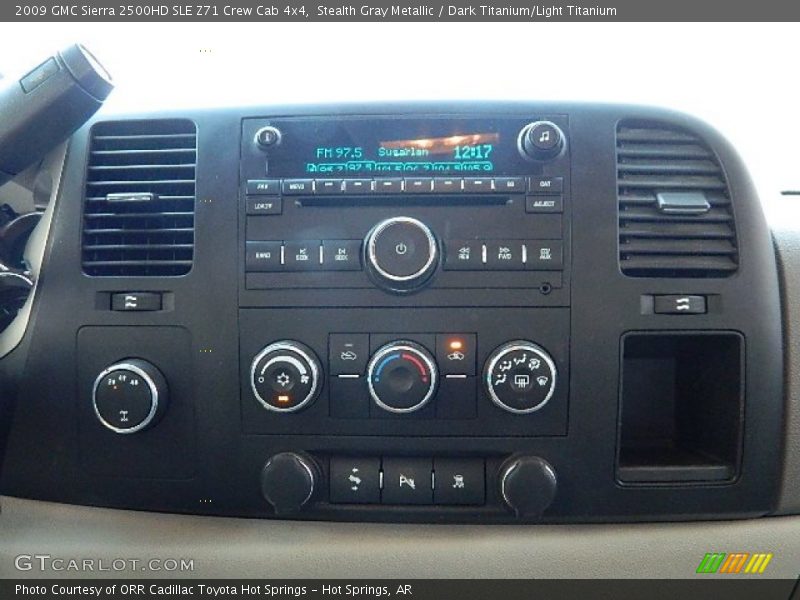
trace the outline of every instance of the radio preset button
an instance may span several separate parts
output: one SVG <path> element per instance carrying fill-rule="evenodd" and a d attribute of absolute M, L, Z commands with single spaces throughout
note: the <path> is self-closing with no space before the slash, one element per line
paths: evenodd
<path fill-rule="evenodd" d="M 462 180 L 458 178 L 435 178 L 433 181 L 433 192 L 438 193 L 453 193 L 462 191 Z"/>
<path fill-rule="evenodd" d="M 526 187 L 524 178 L 520 177 L 502 177 L 494 179 L 494 192 L 516 193 L 520 193 L 524 192 Z"/>
<path fill-rule="evenodd" d="M 269 272 L 278 271 L 283 269 L 281 262 L 281 242 L 275 241 L 248 241 L 246 244 L 246 271 L 251 272 Z"/>
<path fill-rule="evenodd" d="M 330 195 L 331 194 L 341 194 L 343 190 L 342 187 L 343 180 L 339 179 L 316 179 L 314 185 L 314 190 L 316 194 Z"/>
<path fill-rule="evenodd" d="M 428 193 L 432 191 L 433 187 L 433 179 L 429 178 L 407 178 L 404 180 L 405 186 L 405 191 L 408 193 Z"/>
<path fill-rule="evenodd" d="M 275 179 L 266 180 L 262 180 L 247 180 L 246 187 L 246 191 L 247 195 L 276 195 L 281 193 L 281 185 L 280 181 Z"/>
<path fill-rule="evenodd" d="M 248 196 L 246 199 L 246 211 L 248 215 L 274 215 L 282 213 L 282 198 L 278 196 Z"/>
<path fill-rule="evenodd" d="M 285 179 L 282 183 L 282 191 L 284 195 L 301 195 L 313 193 L 313 180 L 309 179 Z"/>
<path fill-rule="evenodd" d="M 356 271 L 361 269 L 360 256 L 361 244 L 361 240 L 322 240 L 322 269 L 327 270 Z"/>
<path fill-rule="evenodd" d="M 344 193 L 355 194 L 367 194 L 372 193 L 372 179 L 345 179 L 343 183 L 343 189 Z"/>
<path fill-rule="evenodd" d="M 395 194 L 403 192 L 403 180 L 399 178 L 390 178 L 382 179 L 375 179 L 375 193 L 380 194 Z"/>
<path fill-rule="evenodd" d="M 473 193 L 484 192 L 489 192 L 493 191 L 493 180 L 490 178 L 465 178 L 463 181 L 463 187 L 464 191 Z"/>

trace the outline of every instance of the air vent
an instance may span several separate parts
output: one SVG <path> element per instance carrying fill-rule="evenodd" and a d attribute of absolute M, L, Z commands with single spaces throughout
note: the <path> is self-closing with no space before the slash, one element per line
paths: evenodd
<path fill-rule="evenodd" d="M 738 265 L 737 243 L 729 192 L 724 174 L 713 152 L 697 136 L 676 127 L 654 122 L 622 122 L 617 130 L 617 151 L 619 218 L 619 253 L 621 269 L 627 275 L 637 277 L 725 277 L 734 272 Z"/>
<path fill-rule="evenodd" d="M 192 121 L 173 119 L 101 122 L 92 127 L 85 200 L 82 261 L 84 272 L 94 276 L 176 276 L 188 273 L 192 265 L 194 241 L 194 219 L 196 164 L 196 127 Z"/>

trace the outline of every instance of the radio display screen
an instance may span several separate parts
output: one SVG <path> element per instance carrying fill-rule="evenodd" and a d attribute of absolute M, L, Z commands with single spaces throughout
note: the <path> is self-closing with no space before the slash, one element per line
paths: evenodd
<path fill-rule="evenodd" d="M 387 118 L 375 117 L 343 117 L 325 119 L 303 118 L 277 119 L 269 121 L 282 132 L 281 144 L 269 153 L 268 174 L 274 177 L 400 177 L 449 175 L 474 176 L 523 174 L 530 171 L 530 164 L 522 159 L 517 148 L 517 140 L 520 130 L 532 120 L 528 118 L 501 118 L 497 119 L 452 117 L 444 118 L 430 117 Z"/>

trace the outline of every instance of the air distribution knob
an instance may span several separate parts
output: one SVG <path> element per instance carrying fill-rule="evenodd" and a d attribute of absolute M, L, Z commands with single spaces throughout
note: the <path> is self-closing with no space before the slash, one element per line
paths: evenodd
<path fill-rule="evenodd" d="M 505 504 L 519 517 L 539 517 L 551 504 L 556 494 L 557 488 L 557 480 L 555 472 L 552 466 L 542 458 L 534 456 L 512 457 L 502 465 L 499 472 L 500 492 Z"/>
<path fill-rule="evenodd" d="M 298 512 L 309 502 L 313 495 L 319 478 L 319 470 L 314 460 L 296 452 L 283 452 L 270 457 L 261 471 L 261 489 L 263 497 L 272 505 L 276 515 L 286 515 Z"/>
<path fill-rule="evenodd" d="M 514 414 L 527 414 L 542 409 L 549 401 L 556 390 L 557 370 L 552 358 L 544 348 L 530 341 L 518 340 L 509 342 L 494 350 L 487 360 L 484 372 L 484 380 L 489 397 L 499 408 Z"/>
<path fill-rule="evenodd" d="M 557 157 L 563 150 L 565 146 L 565 137 L 563 132 L 554 122 L 542 120 L 531 123 L 522 129 L 519 139 L 519 149 L 526 158 L 537 161 L 546 161 Z"/>
<path fill-rule="evenodd" d="M 415 291 L 427 283 L 438 265 L 439 252 L 436 239 L 430 228 L 419 220 L 409 217 L 394 217 L 378 223 L 367 235 L 364 246 L 364 258 L 368 273 L 376 284 L 387 290 L 399 293 L 407 293 Z"/>

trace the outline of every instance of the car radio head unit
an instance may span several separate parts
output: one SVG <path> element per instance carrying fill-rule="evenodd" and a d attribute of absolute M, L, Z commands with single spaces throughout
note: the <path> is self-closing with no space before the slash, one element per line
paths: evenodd
<path fill-rule="evenodd" d="M 531 122 L 527 118 L 457 118 L 431 117 L 426 119 L 395 117 L 372 118 L 356 117 L 339 119 L 301 118 L 271 120 L 269 127 L 256 131 L 255 142 L 263 148 L 269 148 L 269 175 L 276 177 L 339 177 L 374 176 L 379 177 L 456 175 L 482 177 L 497 175 L 527 175 L 532 169 L 527 154 L 520 153 L 520 134 Z M 543 129 L 537 138 L 545 143 L 559 134 Z"/>

